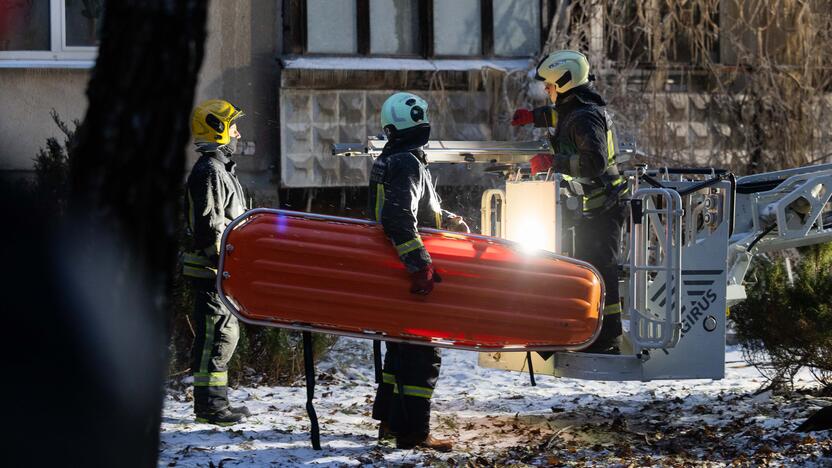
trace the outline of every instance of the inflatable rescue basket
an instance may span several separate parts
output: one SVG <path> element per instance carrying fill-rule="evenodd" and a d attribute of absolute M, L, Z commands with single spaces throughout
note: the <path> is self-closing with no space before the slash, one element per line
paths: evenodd
<path fill-rule="evenodd" d="M 369 221 L 271 209 L 256 209 L 245 213 L 228 226 L 223 236 L 217 286 L 223 301 L 241 321 L 252 324 L 359 337 L 485 351 L 513 351 L 582 349 L 592 343 L 601 328 L 604 285 L 597 271 L 589 264 L 545 251 L 525 252 L 518 244 L 498 238 L 421 228 L 420 235 L 442 280 L 427 297 L 410 294 L 410 278 L 380 224 Z"/>

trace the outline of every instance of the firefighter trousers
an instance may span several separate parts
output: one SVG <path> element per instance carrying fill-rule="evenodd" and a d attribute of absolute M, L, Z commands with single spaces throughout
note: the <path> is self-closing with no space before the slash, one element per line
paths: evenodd
<path fill-rule="evenodd" d="M 385 342 L 386 349 L 383 368 L 383 381 L 379 384 L 373 408 L 373 419 L 389 423 L 391 430 L 398 435 L 429 434 L 430 410 L 430 401 L 438 379 L 441 365 L 440 350 L 434 347 L 410 344 Z"/>
<path fill-rule="evenodd" d="M 602 212 L 594 213 L 589 216 L 577 219 L 574 223 L 574 258 L 588 262 L 598 270 L 602 277 L 605 287 L 605 296 L 604 319 L 601 333 L 595 342 L 601 345 L 611 344 L 622 333 L 621 322 L 621 310 L 618 277 L 618 254 L 623 223 L 626 216 L 626 204 L 619 203 Z"/>
<path fill-rule="evenodd" d="M 208 415 L 224 409 L 228 407 L 228 382 L 227 367 L 239 340 L 239 322 L 222 303 L 216 290 L 214 281 L 209 279 L 192 279 L 192 289 L 194 296 L 194 306 L 192 318 L 195 334 L 195 338 L 191 353 L 191 368 L 194 379 L 194 412 L 198 415 Z"/>

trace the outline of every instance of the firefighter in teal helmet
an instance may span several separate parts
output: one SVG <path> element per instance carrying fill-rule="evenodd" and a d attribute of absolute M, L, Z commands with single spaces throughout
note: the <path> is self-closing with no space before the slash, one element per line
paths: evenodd
<path fill-rule="evenodd" d="M 441 280 L 419 235 L 417 227 L 446 228 L 467 231 L 465 224 L 458 216 L 442 210 L 422 149 L 431 135 L 427 101 L 413 94 L 400 92 L 392 95 L 384 102 L 381 112 L 381 124 L 388 141 L 372 168 L 369 189 L 369 210 L 382 225 L 385 233 L 392 243 L 411 278 L 410 293 L 427 296 Z M 451 451 L 451 441 L 436 439 L 430 435 L 430 400 L 438 378 L 441 362 L 438 348 L 429 346 L 387 342 L 383 371 L 383 381 L 379 385 L 373 408 L 373 417 L 380 421 L 379 438 L 395 436 L 397 448 L 421 447 L 441 451 Z"/>
<path fill-rule="evenodd" d="M 530 161 L 532 174 L 551 170 L 571 178 L 582 190 L 582 205 L 576 212 L 572 223 L 574 227 L 574 257 L 588 262 L 598 269 L 605 283 L 606 295 L 602 330 L 598 338 L 585 352 L 619 354 L 618 341 L 621 334 L 621 309 L 618 284 L 618 249 L 625 212 L 625 206 L 622 199 L 627 190 L 626 180 L 620 175 L 615 159 L 616 147 L 612 122 L 605 109 L 606 103 L 592 85 L 588 60 L 581 52 L 570 50 L 561 50 L 548 55 L 538 64 L 535 79 L 544 82 L 546 93 L 554 105 L 531 110 L 519 109 L 514 114 L 512 125 L 525 125 L 529 124 L 554 130 L 550 135 L 551 154 L 539 154 Z"/>
<path fill-rule="evenodd" d="M 197 421 L 224 426 L 239 422 L 250 413 L 244 406 L 233 407 L 229 405 L 227 367 L 237 344 L 239 333 L 238 321 L 220 300 L 215 285 L 221 235 L 228 223 L 246 211 L 245 195 L 235 173 L 235 163 L 231 158 L 241 135 L 235 122 L 244 115 L 239 108 L 224 100 L 212 99 L 199 104 L 193 112 L 191 124 L 193 138 L 200 157 L 193 167 L 187 180 L 186 195 L 186 208 L 191 249 L 183 254 L 183 275 L 190 278 L 194 297 L 193 317 L 195 336 L 193 345 L 191 370 L 194 378 L 194 410 Z"/>

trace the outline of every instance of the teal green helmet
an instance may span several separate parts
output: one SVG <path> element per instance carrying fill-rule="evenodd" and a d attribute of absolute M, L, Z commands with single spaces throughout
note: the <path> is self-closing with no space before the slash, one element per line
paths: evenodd
<path fill-rule="evenodd" d="M 423 99 L 415 94 L 404 92 L 398 92 L 389 97 L 383 104 L 381 110 L 381 124 L 383 129 L 388 136 L 395 132 L 399 132 L 420 126 L 429 126 L 428 109 L 428 103 Z"/>

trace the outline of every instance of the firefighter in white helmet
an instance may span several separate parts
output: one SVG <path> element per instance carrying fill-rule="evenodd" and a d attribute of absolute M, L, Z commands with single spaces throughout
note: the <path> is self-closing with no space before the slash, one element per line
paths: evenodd
<path fill-rule="evenodd" d="M 618 286 L 618 252 L 622 226 L 625 216 L 625 206 L 622 199 L 627 190 L 627 185 L 616 164 L 616 145 L 612 122 L 605 108 L 606 103 L 593 87 L 587 58 L 579 51 L 561 50 L 548 55 L 538 64 L 535 79 L 544 82 L 546 92 L 553 104 L 532 110 L 518 109 L 514 114 L 512 125 L 533 125 L 550 129 L 551 154 L 539 154 L 530 161 L 533 174 L 550 170 L 562 174 L 571 180 L 571 184 L 582 192 L 582 205 L 574 214 L 574 258 L 586 261 L 596 267 L 603 277 L 606 293 L 602 331 L 594 343 L 585 352 L 619 354 L 618 339 L 621 334 L 621 309 Z"/>
<path fill-rule="evenodd" d="M 422 147 L 429 141 L 430 127 L 427 101 L 413 94 L 400 92 L 392 95 L 384 102 L 381 112 L 381 125 L 389 140 L 372 167 L 369 188 L 369 210 L 382 225 L 385 233 L 394 246 L 411 279 L 410 294 L 428 295 L 441 280 L 419 235 L 417 227 L 443 228 L 465 231 L 469 230 L 461 218 L 441 209 L 440 200 L 435 190 Z M 379 439 L 395 436 L 397 448 L 409 449 L 417 447 L 446 452 L 452 449 L 451 441 L 433 438 L 430 433 L 430 400 L 439 375 L 441 360 L 438 349 L 430 346 L 387 342 L 383 371 L 373 408 L 373 417 L 380 421 Z"/>

